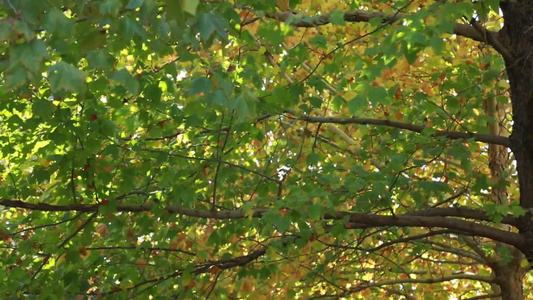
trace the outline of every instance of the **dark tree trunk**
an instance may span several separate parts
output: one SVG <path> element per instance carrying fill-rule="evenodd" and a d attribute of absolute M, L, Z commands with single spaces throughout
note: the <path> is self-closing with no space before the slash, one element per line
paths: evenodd
<path fill-rule="evenodd" d="M 512 57 L 505 59 L 510 86 L 513 115 L 513 129 L 511 137 L 511 147 L 516 160 L 519 179 L 520 197 L 520 205 L 525 209 L 533 208 L 533 0 L 502 0 L 500 5 L 504 16 L 504 27 L 500 32 L 500 38 L 503 45 L 510 53 Z M 524 299 L 522 287 L 522 281 L 524 273 L 520 267 L 520 257 L 518 254 L 513 262 L 502 265 L 492 266 L 501 289 L 502 299 Z M 533 224 L 530 212 L 526 216 L 522 217 L 519 228 L 525 239 L 531 241 L 533 236 Z M 530 241 L 528 246 L 522 247 L 521 251 L 525 254 L 529 261 L 533 262 L 533 245 Z"/>
<path fill-rule="evenodd" d="M 523 208 L 533 208 L 533 84 L 533 1 L 528 0 L 508 1 L 502 2 L 501 7 L 504 14 L 504 27 L 500 33 L 502 40 L 514 58 L 514 61 L 506 61 L 508 78 L 510 82 L 512 106 L 513 110 L 513 132 L 511 136 L 511 146 L 516 159 L 519 177 L 520 195 L 520 203 Z"/>
<path fill-rule="evenodd" d="M 533 75 L 533 1 L 527 0 L 512 1 L 508 0 L 501 5 L 504 16 L 504 27 L 499 34 L 514 58 L 514 61 L 506 61 L 507 73 L 511 87 L 511 99 L 513 107 L 513 132 L 511 136 L 511 147 L 515 156 L 517 164 L 520 188 L 520 205 L 525 208 L 533 208 Z"/>
<path fill-rule="evenodd" d="M 504 27 L 500 33 L 501 38 L 507 48 L 514 58 L 514 61 L 506 61 L 507 73 L 510 83 L 513 114 L 513 131 L 511 137 L 511 147 L 516 159 L 520 191 L 520 205 L 526 209 L 533 208 L 533 0 L 507 0 L 500 5 L 504 14 Z M 526 234 L 532 233 L 531 218 L 524 218 L 522 231 Z"/>

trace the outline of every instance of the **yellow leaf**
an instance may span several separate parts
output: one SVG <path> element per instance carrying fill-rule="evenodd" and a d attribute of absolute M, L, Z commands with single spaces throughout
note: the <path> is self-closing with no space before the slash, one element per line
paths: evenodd
<path fill-rule="evenodd" d="M 344 98 L 348 100 L 350 100 L 354 98 L 358 93 L 356 91 L 352 90 L 348 91 L 344 93 Z"/>
<path fill-rule="evenodd" d="M 276 0 L 276 5 L 279 10 L 283 12 L 286 11 L 288 11 L 290 8 L 289 4 L 289 0 Z"/>

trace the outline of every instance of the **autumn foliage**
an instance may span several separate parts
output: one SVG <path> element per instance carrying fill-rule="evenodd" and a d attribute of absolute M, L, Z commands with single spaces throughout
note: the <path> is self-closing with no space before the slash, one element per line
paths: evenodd
<path fill-rule="evenodd" d="M 79 299 L 198 299 L 527 299 L 532 287 L 530 264 L 533 259 L 533 124 L 531 106 L 533 64 L 530 60 L 532 20 L 520 12 L 533 10 L 533 4 L 525 0 L 465 1 L 304 0 L 276 1 L 139 0 L 47 1 L 4 0 L 0 5 L 0 198 L 0 268 L 5 271 L 0 283 L 0 298 Z"/>

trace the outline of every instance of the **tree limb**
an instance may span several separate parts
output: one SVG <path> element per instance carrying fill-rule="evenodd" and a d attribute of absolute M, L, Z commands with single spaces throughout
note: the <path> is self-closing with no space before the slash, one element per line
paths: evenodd
<path fill-rule="evenodd" d="M 350 222 L 347 228 L 357 228 L 362 225 L 366 227 L 387 226 L 426 227 L 437 227 L 463 231 L 474 235 L 488 238 L 508 244 L 513 245 L 520 249 L 527 247 L 527 242 L 521 234 L 506 231 L 477 223 L 443 216 L 424 216 L 408 214 L 400 215 L 380 215 L 364 213 L 346 212 L 337 212 L 333 214 L 326 214 L 323 219 L 337 220 L 341 220 L 348 216 Z M 188 208 L 174 205 L 169 205 L 164 208 L 169 213 L 176 213 L 184 216 L 215 219 L 241 219 L 250 217 L 259 218 L 271 209 L 265 208 L 258 208 L 249 212 L 240 209 L 220 211 Z M 83 204 L 55 205 L 44 203 L 30 203 L 22 201 L 6 199 L 0 199 L 0 205 L 33 210 L 50 211 L 66 211 L 97 212 L 101 204 Z M 117 211 L 126 212 L 138 212 L 149 211 L 157 204 L 151 203 L 144 204 L 117 204 Z"/>
<path fill-rule="evenodd" d="M 476 20 L 473 17 L 470 22 L 470 23 L 474 29 L 480 33 L 480 35 L 484 36 L 487 44 L 491 45 L 497 52 L 501 54 L 504 59 L 511 65 L 515 63 L 515 59 L 508 49 L 501 44 L 496 33 L 493 34 L 484 27 Z"/>
<path fill-rule="evenodd" d="M 356 227 L 360 224 L 373 227 L 378 226 L 394 226 L 417 227 L 433 227 L 446 228 L 454 230 L 458 230 L 469 233 L 473 235 L 485 237 L 508 244 L 515 246 L 523 250 L 527 242 L 522 235 L 515 233 L 502 230 L 485 225 L 463 220 L 446 217 L 432 217 L 405 215 L 397 215 L 393 216 L 370 214 L 354 213 L 350 213 L 350 221 L 355 224 L 348 223 L 348 227 L 352 226 Z"/>
<path fill-rule="evenodd" d="M 425 130 L 430 130 L 431 128 L 404 122 L 393 121 L 385 119 L 359 118 L 317 117 L 309 116 L 303 116 L 298 119 L 311 123 L 320 123 L 351 124 L 372 125 L 385 126 L 402 129 L 419 133 L 421 133 Z M 451 139 L 468 139 L 472 138 L 477 141 L 482 142 L 510 147 L 510 140 L 506 137 L 488 134 L 458 132 L 437 130 L 433 135 L 436 136 L 444 136 Z"/>
<path fill-rule="evenodd" d="M 262 256 L 266 253 L 267 247 L 254 251 L 247 255 L 216 261 L 212 261 L 195 266 L 192 272 L 195 275 L 203 274 L 210 271 L 211 267 L 215 266 L 221 270 L 225 270 L 230 269 L 235 267 L 244 266 L 252 262 Z M 171 274 L 162 277 L 151 279 L 141 282 L 137 284 L 132 287 L 125 289 L 127 291 L 136 289 L 140 287 L 151 283 L 155 285 L 172 278 L 183 276 L 184 270 L 183 270 L 178 270 Z M 103 295 L 108 295 L 123 291 L 124 290 L 111 291 L 113 292 L 104 293 Z"/>
<path fill-rule="evenodd" d="M 452 275 L 433 278 L 417 278 L 397 279 L 380 281 L 372 282 L 366 282 L 359 285 L 350 290 L 349 293 L 359 292 L 365 289 L 372 287 L 376 287 L 386 285 L 402 284 L 417 283 L 424 283 L 428 284 L 456 280 L 469 280 L 480 281 L 490 283 L 494 283 L 495 279 L 491 277 L 478 275 L 474 274 L 461 273 Z"/>
<path fill-rule="evenodd" d="M 454 217 L 459 217 L 463 218 L 479 220 L 488 221 L 493 221 L 484 211 L 467 208 L 459 207 L 447 207 L 445 208 L 431 208 L 423 210 L 415 211 L 406 213 L 406 215 L 421 216 L 429 217 L 431 216 Z M 519 222 L 512 215 L 508 215 L 503 217 L 501 223 L 514 226 L 517 226 Z"/>
<path fill-rule="evenodd" d="M 275 13 L 270 13 L 266 14 L 267 17 L 285 22 L 286 21 L 290 21 L 292 26 L 307 28 L 311 28 L 328 24 L 330 23 L 329 19 L 330 13 L 314 17 L 298 14 L 296 17 L 293 12 L 277 12 Z M 406 14 L 392 14 L 388 15 L 382 12 L 364 11 L 346 11 L 344 15 L 344 20 L 347 22 L 368 22 L 372 19 L 382 19 L 383 21 L 391 24 L 407 16 Z M 497 33 L 493 31 L 486 31 L 486 36 L 482 35 L 473 27 L 467 24 L 455 23 L 453 27 L 453 34 L 465 37 L 482 42 L 488 42 L 486 38 L 487 36 L 496 37 Z"/>

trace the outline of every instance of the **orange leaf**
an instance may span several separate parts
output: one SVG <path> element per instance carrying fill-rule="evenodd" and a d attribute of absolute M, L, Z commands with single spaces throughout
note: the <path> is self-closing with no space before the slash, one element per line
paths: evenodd
<path fill-rule="evenodd" d="M 100 223 L 95 227 L 95 231 L 99 233 L 102 236 L 104 236 L 108 234 L 107 224 Z"/>
<path fill-rule="evenodd" d="M 140 258 L 137 260 L 137 264 L 139 268 L 145 268 L 147 267 L 147 263 L 146 259 Z"/>
<path fill-rule="evenodd" d="M 398 111 L 395 115 L 396 119 L 401 120 L 403 120 L 404 116 L 403 117 L 403 113 L 399 112 Z"/>

